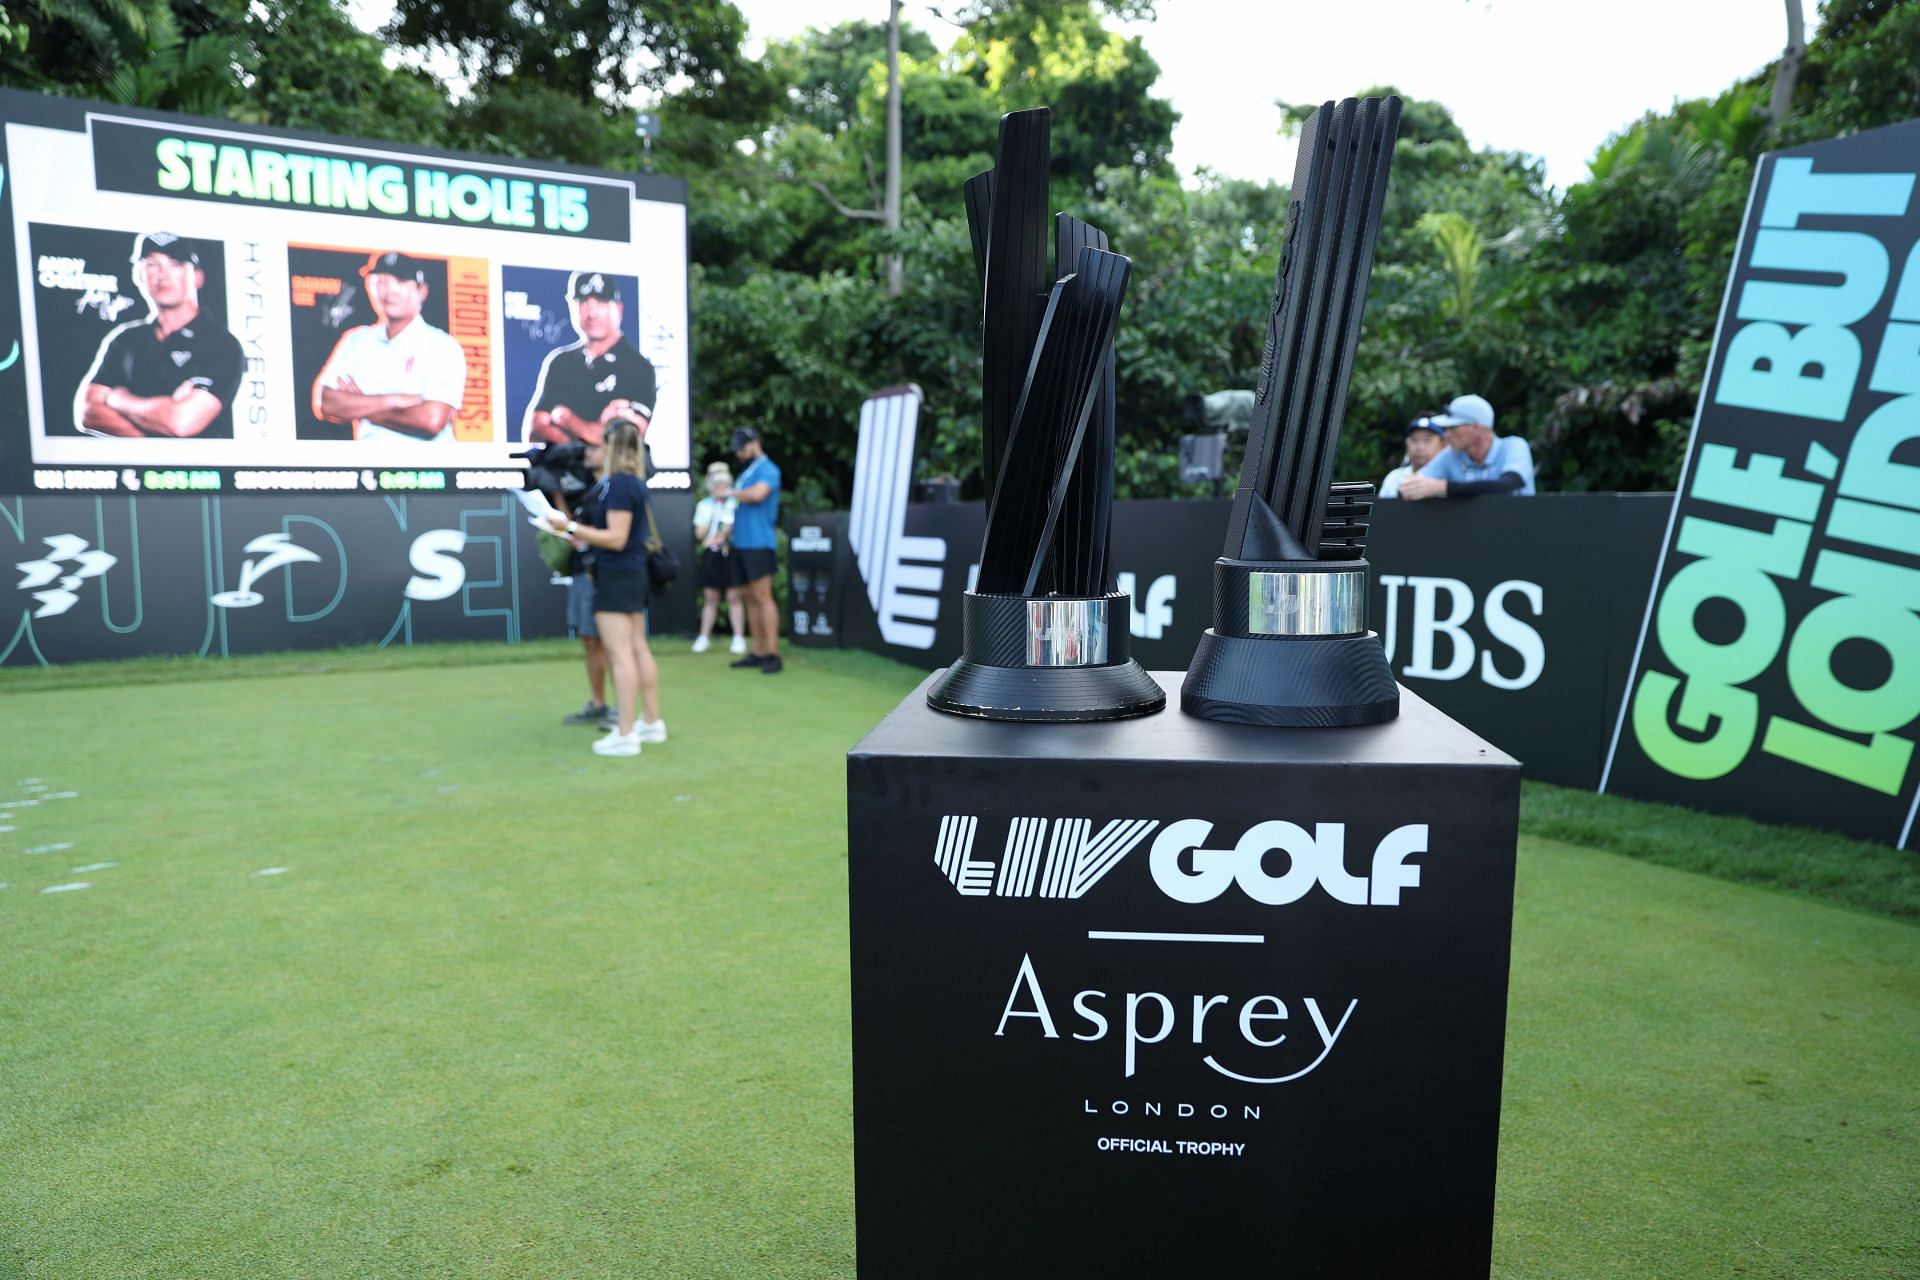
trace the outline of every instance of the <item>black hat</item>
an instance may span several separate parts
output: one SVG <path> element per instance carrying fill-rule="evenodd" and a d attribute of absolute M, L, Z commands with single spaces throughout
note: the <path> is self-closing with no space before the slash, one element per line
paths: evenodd
<path fill-rule="evenodd" d="M 569 297 L 575 300 L 590 298 L 600 298 L 618 303 L 623 301 L 622 293 L 615 280 L 599 272 L 574 272 L 569 281 L 568 290 Z"/>
<path fill-rule="evenodd" d="M 1406 424 L 1405 431 L 1408 435 L 1417 430 L 1427 430 L 1443 436 L 1451 422 L 1449 418 L 1436 412 L 1428 412 L 1415 417 Z"/>
<path fill-rule="evenodd" d="M 154 231 L 141 236 L 137 239 L 131 261 L 137 262 L 147 256 L 158 254 L 184 264 L 199 266 L 200 260 L 196 251 L 175 234 L 163 231 Z"/>
<path fill-rule="evenodd" d="M 397 251 L 389 251 L 372 257 L 360 273 L 364 276 L 380 274 L 403 280 L 410 280 L 423 285 L 428 283 L 425 264 L 419 260 Z"/>
<path fill-rule="evenodd" d="M 732 432 L 729 438 L 729 450 L 736 452 L 744 448 L 746 444 L 761 440 L 761 435 L 756 429 L 749 427 L 739 427 Z"/>

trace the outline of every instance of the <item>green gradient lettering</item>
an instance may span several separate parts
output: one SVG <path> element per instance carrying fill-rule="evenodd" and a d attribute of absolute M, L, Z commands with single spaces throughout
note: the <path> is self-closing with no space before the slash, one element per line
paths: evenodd
<path fill-rule="evenodd" d="M 1666 771 L 1681 777 L 1700 780 L 1722 777 L 1742 763 L 1750 749 L 1758 722 L 1758 697 L 1749 691 L 1688 680 L 1679 708 L 1673 708 L 1674 694 L 1682 688 L 1682 681 L 1659 671 L 1646 671 L 1635 693 L 1631 712 L 1636 736 L 1647 757 Z M 1674 722 L 1701 734 L 1717 721 L 1719 728 L 1703 740 L 1686 739 L 1673 732 L 1668 720 L 1671 709 Z"/>
<path fill-rule="evenodd" d="M 156 157 L 160 167 L 155 181 L 161 189 L 167 191 L 183 191 L 191 184 L 191 174 L 185 158 L 187 144 L 179 138 L 163 138 L 156 145 Z"/>
<path fill-rule="evenodd" d="M 1714 398 L 1719 403 L 1789 416 L 1844 421 L 1862 359 L 1858 341 L 1848 329 L 1810 325 L 1791 335 L 1781 323 L 1757 322 L 1742 328 L 1729 343 L 1723 373 Z"/>

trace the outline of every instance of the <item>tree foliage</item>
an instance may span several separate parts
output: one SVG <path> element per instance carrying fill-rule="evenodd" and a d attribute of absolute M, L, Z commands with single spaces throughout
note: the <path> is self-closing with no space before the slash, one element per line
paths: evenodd
<path fill-rule="evenodd" d="M 667 124 L 655 165 L 690 182 L 696 453 L 715 457 L 735 425 L 767 431 L 804 506 L 847 500 L 857 407 L 870 389 L 910 380 L 926 389 L 921 474 L 955 476 L 978 495 L 978 290 L 958 188 L 991 163 L 999 115 L 1029 106 L 1054 108 L 1054 204 L 1099 224 L 1136 264 L 1118 335 L 1119 493 L 1140 496 L 1182 493 L 1175 462 L 1186 395 L 1255 383 L 1288 189 L 1205 174 L 1183 186 L 1169 163 L 1176 112 L 1153 92 L 1160 72 L 1142 44 L 1113 23 L 1152 17 L 1151 0 L 964 0 L 944 13 L 959 29 L 947 48 L 911 26 L 902 31 L 903 220 L 897 233 L 853 212 L 878 209 L 884 162 L 885 14 L 771 43 L 760 60 L 744 53 L 745 22 L 728 0 L 401 0 L 378 35 L 356 28 L 342 0 L 27 0 L 0 10 L 0 84 L 278 125 L 626 169 L 636 162 L 631 112 L 656 108 Z M 1342 443 L 1341 475 L 1375 477 L 1397 461 L 1403 422 L 1469 389 L 1495 402 L 1502 429 L 1532 438 L 1547 489 L 1647 488 L 1674 481 L 1755 164 L 1761 152 L 1920 116 L 1920 0 L 1826 0 L 1782 123 L 1769 119 L 1770 67 L 1718 94 L 1647 115 L 1597 145 L 1586 180 L 1555 193 L 1532 157 L 1472 146 L 1442 103 L 1406 99 Z M 880 263 L 891 252 L 905 259 L 905 290 L 886 298 Z M 1276 130 L 1295 128 L 1312 106 L 1276 103 Z"/>

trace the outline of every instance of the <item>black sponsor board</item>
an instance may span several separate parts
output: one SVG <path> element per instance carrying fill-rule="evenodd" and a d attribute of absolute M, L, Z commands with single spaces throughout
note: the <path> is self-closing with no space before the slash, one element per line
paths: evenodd
<path fill-rule="evenodd" d="M 1596 785 L 1671 495 L 1597 494 L 1427 503 L 1380 502 L 1372 515 L 1370 625 L 1382 638 L 1397 678 L 1525 762 L 1529 777 L 1586 788 Z M 1119 502 L 1115 508 L 1112 560 L 1119 588 L 1130 593 L 1129 625 L 1132 651 L 1151 667 L 1184 668 L 1211 618 L 1213 565 L 1229 505 L 1226 501 Z M 930 645 L 888 643 L 851 563 L 837 570 L 846 581 L 839 641 L 929 668 L 950 662 L 961 650 L 960 599 L 979 549 L 984 514 L 978 504 L 909 505 L 905 532 L 911 537 L 942 539 L 947 549 Z M 828 517 L 806 516 L 799 525 L 819 524 Z"/>
<path fill-rule="evenodd" d="M 1920 382 L 1920 120 L 1765 156 L 1757 168 L 1683 475 L 1619 714 L 1602 788 L 1774 820 L 1810 822 L 1907 847 L 1920 798 Z"/>
<path fill-rule="evenodd" d="M 1397 679 L 1525 763 L 1527 777 L 1581 787 L 1595 786 L 1630 655 L 1634 629 L 1671 497 L 1662 495 L 1562 495 L 1520 499 L 1378 504 L 1373 515 L 1369 624 L 1381 637 Z"/>
<path fill-rule="evenodd" d="M 974 722 L 929 711 L 923 685 L 849 755 L 849 853 L 858 1263 L 862 1277 L 1160 1277 L 1185 1274 L 1486 1275 L 1490 1256 L 1518 796 L 1518 765 L 1410 693 L 1393 723 L 1341 730 L 1274 730 L 1215 724 L 1172 712 L 1115 724 L 1036 727 Z M 1158 675 L 1176 707 L 1180 673 Z"/>
<path fill-rule="evenodd" d="M 789 634 L 792 643 L 804 647 L 840 647 L 845 592 L 857 588 L 845 535 L 846 518 L 838 512 L 817 516 L 804 516 L 794 523 L 787 547 Z"/>
<path fill-rule="evenodd" d="M 480 493 L 462 497 L 366 498 L 24 498 L 0 502 L 0 564 L 8 565 L 8 591 L 0 596 L 0 665 L 30 665 L 168 654 L 214 656 L 365 644 L 389 645 L 458 640 L 507 642 L 566 634 L 565 586 L 540 559 L 523 508 L 507 493 Z M 691 563 L 690 497 L 683 492 L 652 494 L 661 533 L 686 563 Z M 691 626 L 697 589 L 685 574 L 651 609 L 652 629 L 682 632 Z"/>

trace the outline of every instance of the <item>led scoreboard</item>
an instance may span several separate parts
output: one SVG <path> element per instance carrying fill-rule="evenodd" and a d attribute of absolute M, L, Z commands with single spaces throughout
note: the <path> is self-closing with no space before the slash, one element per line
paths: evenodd
<path fill-rule="evenodd" d="M 617 416 L 647 420 L 649 448 L 664 487 L 682 487 L 691 461 L 685 183 L 672 179 L 315 136 L 14 92 L 0 93 L 0 493 L 425 493 L 520 488 L 523 464 L 511 456 L 535 444 L 593 437 Z"/>

